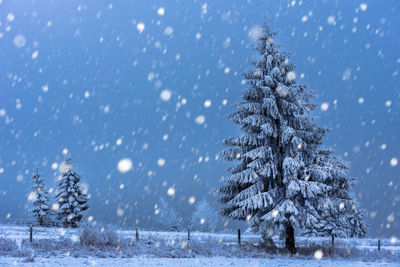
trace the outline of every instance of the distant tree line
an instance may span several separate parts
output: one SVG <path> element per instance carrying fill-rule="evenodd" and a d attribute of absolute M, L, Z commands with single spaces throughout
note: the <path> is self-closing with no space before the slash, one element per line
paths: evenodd
<path fill-rule="evenodd" d="M 191 229 L 206 232 L 213 232 L 217 230 L 220 225 L 220 217 L 217 210 L 206 199 L 202 199 L 195 204 L 195 208 L 191 218 Z M 160 197 L 158 206 L 157 206 L 155 219 L 156 223 L 160 226 L 165 230 L 172 231 L 179 231 L 183 229 L 183 224 L 182 226 L 183 219 L 175 209 L 171 206 L 168 203 L 164 198 Z"/>

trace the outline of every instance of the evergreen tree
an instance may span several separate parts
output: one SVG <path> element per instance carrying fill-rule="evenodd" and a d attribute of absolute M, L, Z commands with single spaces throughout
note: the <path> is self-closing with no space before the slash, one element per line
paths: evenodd
<path fill-rule="evenodd" d="M 80 175 L 72 170 L 72 164 L 71 160 L 67 160 L 63 168 L 63 175 L 61 179 L 58 184 L 57 199 L 58 208 L 57 213 L 57 218 L 64 226 L 77 227 L 82 218 L 83 214 L 82 213 L 90 207 L 87 204 L 88 199 L 84 192 L 82 192 L 80 181 L 81 178 Z"/>
<path fill-rule="evenodd" d="M 315 108 L 310 102 L 310 98 L 314 96 L 305 86 L 296 83 L 293 63 L 289 63 L 289 55 L 281 51 L 279 46 L 274 43 L 276 34 L 271 31 L 266 24 L 255 48 L 260 58 L 249 63 L 256 69 L 243 74 L 249 86 L 242 95 L 243 101 L 235 106 L 236 110 L 228 117 L 241 127 L 243 135 L 223 140 L 222 144 L 228 147 L 219 154 L 224 159 L 230 161 L 238 161 L 238 164 L 228 169 L 232 174 L 223 178 L 223 185 L 216 190 L 222 194 L 220 201 L 225 204 L 222 210 L 222 215 L 241 220 L 249 220 L 253 229 L 265 236 L 272 235 L 277 228 L 286 236 L 286 247 L 291 253 L 295 252 L 294 229 L 308 229 L 311 233 L 323 235 L 361 235 L 366 232 L 360 218 L 351 222 L 350 217 L 358 212 L 357 204 L 348 192 L 353 180 L 347 174 L 347 164 L 333 156 L 331 152 L 321 150 L 322 138 L 327 130 L 316 125 L 313 117 L 308 114 Z"/>
<path fill-rule="evenodd" d="M 182 223 L 182 219 L 181 217 L 176 210 L 167 203 L 164 198 L 160 197 L 159 199 L 158 212 L 154 220 L 165 229 L 169 231 L 176 231 L 181 229 Z"/>
<path fill-rule="evenodd" d="M 38 169 L 36 169 L 36 174 L 32 178 L 34 185 L 33 185 L 31 194 L 29 198 L 32 200 L 33 208 L 31 209 L 33 216 L 35 219 L 37 224 L 41 226 L 49 226 L 50 222 L 50 210 L 48 198 L 48 193 L 45 188 L 43 179 L 40 175 Z"/>
<path fill-rule="evenodd" d="M 204 232 L 212 232 L 216 230 L 219 225 L 220 221 L 219 222 L 218 214 L 214 207 L 205 199 L 203 199 L 195 204 L 195 210 L 192 216 L 192 226 L 196 229 L 198 229 Z"/>
<path fill-rule="evenodd" d="M 313 214 L 306 226 L 306 233 L 315 235 L 324 236 L 346 237 L 363 236 L 366 234 L 366 226 L 363 220 L 363 215 L 359 209 L 359 205 L 355 198 L 350 194 L 350 189 L 354 184 L 354 178 L 349 176 L 349 164 L 334 155 L 331 150 L 320 150 L 311 165 L 306 168 L 310 176 L 331 186 L 327 198 L 319 198 L 318 203 L 314 203 L 313 208 L 309 207 Z"/>

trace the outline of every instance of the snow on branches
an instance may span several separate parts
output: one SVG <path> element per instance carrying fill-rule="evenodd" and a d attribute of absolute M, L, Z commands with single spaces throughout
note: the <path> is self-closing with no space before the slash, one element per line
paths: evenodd
<path fill-rule="evenodd" d="M 82 190 L 80 182 L 81 176 L 77 173 L 72 170 L 72 165 L 71 161 L 67 161 L 65 164 L 64 172 L 62 177 L 58 184 L 57 195 L 57 204 L 58 208 L 57 213 L 57 218 L 64 226 L 77 227 L 83 216 L 83 211 L 87 210 L 89 206 L 87 204 L 88 199 L 86 195 Z"/>
<path fill-rule="evenodd" d="M 287 246 L 293 253 L 294 249 L 294 228 L 299 228 L 317 235 L 350 236 L 365 234 L 365 227 L 356 202 L 349 192 L 353 180 L 348 173 L 348 164 L 334 156 L 332 152 L 321 148 L 322 138 L 327 130 L 316 125 L 310 113 L 315 106 L 308 102 L 314 94 L 306 90 L 305 86 L 296 84 L 293 64 L 289 63 L 289 55 L 281 51 L 274 41 L 276 34 L 271 31 L 268 26 L 264 25 L 263 32 L 258 41 L 256 48 L 259 58 L 250 62 L 255 69 L 243 74 L 249 86 L 242 95 L 243 101 L 235 106 L 236 110 L 228 117 L 241 127 L 244 134 L 238 137 L 229 138 L 221 141 L 227 148 L 220 153 L 221 158 L 239 163 L 229 169 L 230 175 L 222 179 L 223 185 L 216 190 L 222 195 L 220 201 L 225 204 L 221 214 L 236 219 L 249 220 L 254 230 L 263 233 L 277 228 L 285 231 L 287 235 L 293 235 L 287 238 Z"/>
<path fill-rule="evenodd" d="M 31 210 L 33 216 L 39 226 L 49 226 L 51 222 L 50 215 L 50 209 L 48 197 L 48 193 L 45 187 L 43 178 L 40 175 L 38 169 L 36 169 L 36 174 L 32 178 L 33 184 L 32 191 L 29 196 L 28 199 L 32 201 L 33 206 Z"/>

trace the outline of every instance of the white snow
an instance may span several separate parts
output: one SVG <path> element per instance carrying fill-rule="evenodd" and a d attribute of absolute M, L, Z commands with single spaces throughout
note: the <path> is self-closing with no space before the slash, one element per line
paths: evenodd
<path fill-rule="evenodd" d="M 32 57 L 31 55 L 32 59 L 36 59 L 37 58 L 39 53 L 38 50 L 36 50 L 32 53 Z"/>
<path fill-rule="evenodd" d="M 192 196 L 188 199 L 188 203 L 190 204 L 194 204 L 196 200 L 194 196 Z"/>
<path fill-rule="evenodd" d="M 11 22 L 14 21 L 15 17 L 16 16 L 12 13 L 9 13 L 7 16 L 7 21 Z"/>
<path fill-rule="evenodd" d="M 124 158 L 119 161 L 117 166 L 119 171 L 122 173 L 125 173 L 129 171 L 132 167 L 132 160 L 129 158 Z"/>
<path fill-rule="evenodd" d="M 118 208 L 117 211 L 117 216 L 120 217 L 124 215 L 124 210 L 120 208 Z"/>
<path fill-rule="evenodd" d="M 321 260 L 323 257 L 323 251 L 320 249 L 319 249 L 315 251 L 314 254 L 314 258 L 318 260 Z"/>
<path fill-rule="evenodd" d="M 43 85 L 41 88 L 43 92 L 48 92 L 49 88 L 48 85 Z"/>
<path fill-rule="evenodd" d="M 286 76 L 289 81 L 292 81 L 296 79 L 296 75 L 294 71 L 289 71 L 291 72 L 288 72 Z"/>
<path fill-rule="evenodd" d="M 58 168 L 58 164 L 59 163 L 56 162 L 52 163 L 51 167 L 54 171 L 55 170 Z"/>
<path fill-rule="evenodd" d="M 165 165 L 166 161 L 164 158 L 160 158 L 157 160 L 157 164 L 159 167 L 163 167 Z"/>
<path fill-rule="evenodd" d="M 204 115 L 200 115 L 196 117 L 195 122 L 200 125 L 204 123 L 205 121 L 205 116 Z"/>
<path fill-rule="evenodd" d="M 253 26 L 249 31 L 248 35 L 251 40 L 255 42 L 256 41 L 257 41 L 259 37 L 262 33 L 262 28 L 260 26 L 256 25 L 257 26 Z"/>
<path fill-rule="evenodd" d="M 364 3 L 360 4 L 360 7 L 361 11 L 366 11 L 368 6 L 367 7 L 367 3 Z"/>
<path fill-rule="evenodd" d="M 18 48 L 22 48 L 26 43 L 26 39 L 24 35 L 20 34 L 19 34 L 15 36 L 13 40 L 14 45 Z"/>
<path fill-rule="evenodd" d="M 329 103 L 325 102 L 323 103 L 322 103 L 320 108 L 323 112 L 324 111 L 328 110 L 329 106 Z"/>
<path fill-rule="evenodd" d="M 346 81 L 350 79 L 352 71 L 350 68 L 347 68 L 343 73 L 342 77 L 343 81 Z"/>
<path fill-rule="evenodd" d="M 160 95 L 160 97 L 163 101 L 167 102 L 165 101 L 169 101 L 172 95 L 171 91 L 167 89 L 166 89 L 162 91 Z"/>
<path fill-rule="evenodd" d="M 116 143 L 117 146 L 120 146 L 122 143 L 122 139 L 120 138 L 118 139 L 117 139 L 115 143 Z"/>
<path fill-rule="evenodd" d="M 335 16 L 331 15 L 333 16 L 329 16 L 327 19 L 328 24 L 333 25 L 337 24 L 336 23 L 335 18 Z"/>
<path fill-rule="evenodd" d="M 80 257 L 76 258 L 72 257 L 52 257 L 54 258 L 35 257 L 33 262 L 23 263 L 23 266 L 29 267 L 38 266 L 48 267 L 59 266 L 94 266 L 105 267 L 116 266 L 120 267 L 124 266 L 139 267 L 165 267 L 188 266 L 194 267 L 215 266 L 225 267 L 262 266 L 268 266 L 307 267 L 318 266 L 335 267 L 339 266 L 344 267 L 373 266 L 399 266 L 395 263 L 360 262 L 345 261 L 341 260 L 311 260 L 284 258 L 283 259 L 257 258 L 239 258 L 217 257 L 203 258 L 205 257 L 187 258 L 150 258 L 145 257 L 125 258 L 86 258 Z M 0 263 L 6 266 L 16 266 L 21 265 L 23 259 L 19 258 L 4 257 L 0 257 Z"/>
<path fill-rule="evenodd" d="M 137 24 L 136 27 L 140 34 L 141 33 L 143 32 L 145 28 L 145 24 L 141 22 Z"/>
<path fill-rule="evenodd" d="M 299 250 L 302 246 L 308 248 L 311 254 L 290 256 L 286 254 L 271 254 L 262 249 L 255 246 L 259 240 L 259 236 L 249 233 L 242 234 L 242 247 L 237 246 L 237 234 L 191 232 L 191 243 L 187 243 L 187 232 L 167 232 L 139 230 L 140 238 L 137 242 L 135 230 L 117 230 L 118 235 L 125 239 L 131 239 L 132 249 L 131 254 L 123 255 L 115 254 L 116 250 L 97 247 L 79 247 L 79 229 L 47 228 L 33 227 L 33 236 L 34 244 L 31 248 L 29 242 L 29 230 L 28 226 L 0 225 L 0 247 L 2 239 L 15 240 L 19 250 L 8 253 L 0 249 L 0 265 L 14 265 L 18 266 L 28 259 L 30 254 L 34 252 L 34 261 L 22 264 L 25 266 L 133 266 L 251 266 L 382 266 L 399 266 L 400 260 L 400 241 L 395 238 L 381 240 L 381 250 L 377 251 L 377 240 L 372 238 L 335 239 L 335 248 L 339 252 L 345 253 L 349 248 L 353 252 L 342 257 L 338 255 L 329 255 L 330 243 L 330 238 L 296 236 L 296 244 Z M 278 247 L 284 247 L 284 241 L 275 236 L 273 238 Z"/>
<path fill-rule="evenodd" d="M 164 34 L 170 36 L 168 35 L 172 35 L 174 30 L 173 27 L 169 26 L 164 29 Z"/>
<path fill-rule="evenodd" d="M 175 189 L 172 187 L 171 187 L 167 190 L 167 194 L 170 196 L 174 196 L 175 194 Z"/>
<path fill-rule="evenodd" d="M 158 7 L 157 13 L 159 16 L 163 16 L 165 13 L 165 8 L 164 7 L 160 7 L 159 9 Z"/>

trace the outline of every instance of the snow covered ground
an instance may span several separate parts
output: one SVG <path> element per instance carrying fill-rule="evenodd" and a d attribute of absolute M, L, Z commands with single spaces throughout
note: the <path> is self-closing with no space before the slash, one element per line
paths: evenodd
<path fill-rule="evenodd" d="M 25 226 L 0 225 L 0 266 L 58 266 L 62 265 L 71 266 L 174 266 L 314 266 L 400 266 L 400 242 L 394 238 L 381 240 L 381 251 L 377 250 L 377 240 L 369 238 L 361 239 L 335 239 L 335 246 L 332 250 L 330 238 L 322 238 L 296 237 L 296 244 L 299 254 L 292 257 L 281 249 L 266 252 L 264 248 L 259 245 L 259 236 L 251 234 L 242 234 L 242 245 L 238 247 L 236 234 L 220 233 L 207 233 L 191 232 L 191 241 L 187 241 L 187 232 L 169 232 L 145 231 L 139 230 L 139 241 L 136 241 L 136 230 L 117 230 L 120 244 L 114 246 L 84 246 L 80 244 L 79 231 L 75 229 L 49 228 L 33 227 L 33 243 L 29 242 L 29 228 Z M 278 247 L 284 247 L 283 242 L 276 237 L 274 240 Z"/>
<path fill-rule="evenodd" d="M 276 267 L 283 266 L 317 266 L 336 267 L 340 265 L 341 267 L 374 266 L 399 266 L 399 263 L 357 262 L 353 261 L 331 260 L 309 260 L 282 258 L 232 258 L 222 257 L 200 258 L 148 258 L 144 257 L 126 258 L 82 258 L 60 257 L 53 258 L 35 258 L 34 262 L 28 263 L 23 263 L 23 266 L 46 266 L 50 267 L 59 266 L 80 266 L 84 265 L 91 266 L 128 266 L 137 267 L 170 266 L 174 267 L 179 266 L 193 266 L 191 267 L 218 266 L 240 267 L 249 266 L 253 267 L 264 266 Z M 18 259 L 9 257 L 0 257 L 0 266 L 20 266 L 22 262 Z"/>

